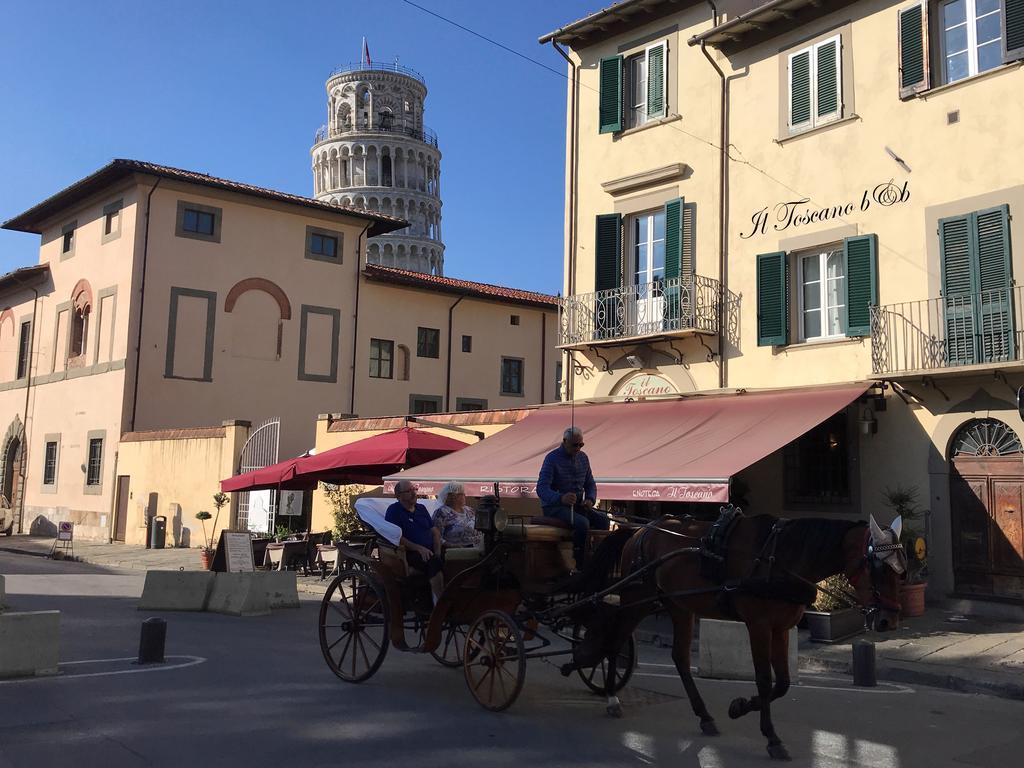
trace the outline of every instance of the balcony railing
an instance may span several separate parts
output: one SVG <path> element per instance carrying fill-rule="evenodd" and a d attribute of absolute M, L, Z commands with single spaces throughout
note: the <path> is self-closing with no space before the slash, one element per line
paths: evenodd
<path fill-rule="evenodd" d="M 375 64 L 359 63 L 351 63 L 349 64 L 340 66 L 333 70 L 329 79 L 342 74 L 366 71 L 375 71 L 390 72 L 404 75 L 415 79 L 425 85 L 425 79 L 419 72 L 411 68 L 400 65 L 396 63 L 379 63 Z"/>
<path fill-rule="evenodd" d="M 674 335 L 687 331 L 717 334 L 719 326 L 720 283 L 716 280 L 700 276 L 672 278 L 651 283 L 626 286 L 620 288 L 564 297 L 560 300 L 559 321 L 559 346 L 597 344 L 640 337 Z"/>
<path fill-rule="evenodd" d="M 1023 359 L 1024 338 L 1017 326 L 1017 318 L 1022 316 L 1022 299 L 1021 286 L 975 293 L 893 304 L 871 308 L 872 365 L 874 374 L 888 374 L 958 368 L 966 366 L 1019 361 Z"/>
<path fill-rule="evenodd" d="M 348 125 L 338 126 L 329 129 L 327 125 L 322 125 L 315 133 L 314 143 L 318 143 L 332 137 L 348 134 L 380 134 L 399 135 L 426 143 L 436 148 L 438 147 L 438 138 L 434 131 L 426 127 L 418 128 L 404 124 L 401 120 L 389 124 L 378 121 L 371 125 Z"/>

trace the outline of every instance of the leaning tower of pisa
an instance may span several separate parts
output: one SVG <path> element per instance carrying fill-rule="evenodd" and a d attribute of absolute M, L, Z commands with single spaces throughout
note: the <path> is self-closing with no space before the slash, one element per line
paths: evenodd
<path fill-rule="evenodd" d="M 422 75 L 398 64 L 365 63 L 338 68 L 326 81 L 328 122 L 318 130 L 311 152 L 315 195 L 318 199 L 394 215 L 410 222 L 407 228 L 368 240 L 367 262 L 442 276 L 444 248 L 441 233 L 440 156 L 436 134 L 422 124 L 427 89 Z"/>

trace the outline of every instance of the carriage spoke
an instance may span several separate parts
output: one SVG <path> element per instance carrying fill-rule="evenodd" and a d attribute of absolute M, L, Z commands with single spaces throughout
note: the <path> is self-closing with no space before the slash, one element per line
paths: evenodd
<path fill-rule="evenodd" d="M 336 665 L 340 670 L 347 654 L 353 637 L 352 633 L 346 633 L 346 644 L 342 649 L 337 660 Z"/>
<path fill-rule="evenodd" d="M 356 638 L 357 645 L 362 655 L 367 668 L 371 666 L 370 660 L 366 652 L 364 642 L 365 637 L 361 637 L 367 633 L 363 632 Z"/>
<path fill-rule="evenodd" d="M 365 640 L 371 643 L 378 652 L 380 651 L 382 646 L 376 642 L 370 634 L 367 632 L 363 634 L 365 634 Z"/>

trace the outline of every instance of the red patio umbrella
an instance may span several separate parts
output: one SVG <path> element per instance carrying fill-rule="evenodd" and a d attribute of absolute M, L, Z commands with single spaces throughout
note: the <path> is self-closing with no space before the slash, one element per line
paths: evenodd
<path fill-rule="evenodd" d="M 294 490 L 309 490 L 315 488 L 319 482 L 376 484 L 381 482 L 383 476 L 411 466 L 415 466 L 464 448 L 467 444 L 458 440 L 407 427 L 361 440 L 316 455 L 292 459 L 220 481 L 223 492 L 269 489 Z"/>

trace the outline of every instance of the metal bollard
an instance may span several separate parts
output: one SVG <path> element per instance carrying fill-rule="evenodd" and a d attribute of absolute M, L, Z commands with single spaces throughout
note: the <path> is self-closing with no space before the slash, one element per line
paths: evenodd
<path fill-rule="evenodd" d="M 143 621 L 141 626 L 138 664 L 157 663 L 163 663 L 166 634 L 166 620 L 156 617 L 152 617 Z"/>
<path fill-rule="evenodd" d="M 873 687 L 877 686 L 875 644 L 865 640 L 855 640 L 852 645 L 854 686 Z"/>

